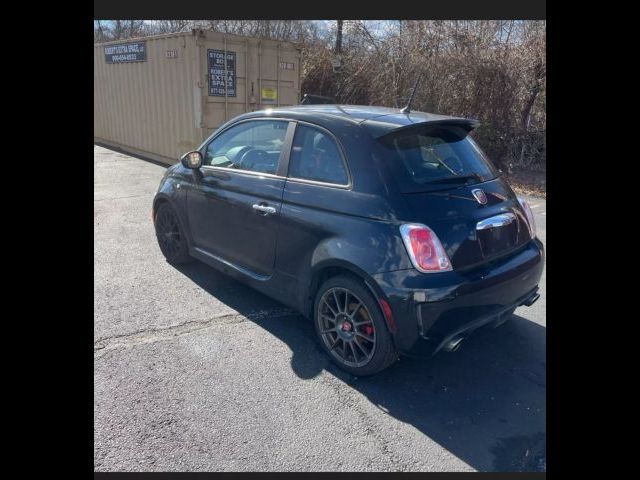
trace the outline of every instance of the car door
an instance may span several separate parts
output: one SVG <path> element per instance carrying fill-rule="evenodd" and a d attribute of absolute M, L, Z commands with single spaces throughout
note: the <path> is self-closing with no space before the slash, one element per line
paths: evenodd
<path fill-rule="evenodd" d="M 289 120 L 267 119 L 253 119 L 236 123 L 214 137 L 203 149 L 203 165 L 187 196 L 188 217 L 193 245 L 197 252 L 214 258 L 232 266 L 255 278 L 265 279 L 271 276 L 274 266 L 278 221 L 285 180 L 280 168 L 284 163 L 282 157 L 288 154 L 293 125 L 289 128 Z"/>
<path fill-rule="evenodd" d="M 340 256 L 341 252 L 322 250 L 317 250 L 318 244 L 330 238 L 346 238 L 345 231 L 364 232 L 362 216 L 348 215 L 358 209 L 362 202 L 352 190 L 352 182 L 343 152 L 332 134 L 326 129 L 300 121 L 297 125 L 288 162 L 288 176 L 283 195 L 283 202 L 281 210 L 277 251 L 277 270 L 292 279 L 291 293 L 305 290 L 299 288 L 299 283 L 307 282 L 308 266 L 314 262 L 313 255 Z M 370 196 L 367 196 L 368 206 L 371 206 Z"/>

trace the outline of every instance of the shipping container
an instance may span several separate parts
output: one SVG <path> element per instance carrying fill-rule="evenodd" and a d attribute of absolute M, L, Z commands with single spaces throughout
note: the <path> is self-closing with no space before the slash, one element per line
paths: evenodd
<path fill-rule="evenodd" d="M 300 49 L 292 43 L 199 30 L 189 32 L 140 38 L 94 45 L 94 142 L 170 164 L 176 163 L 182 154 L 199 146 L 207 136 L 228 120 L 242 113 L 275 106 L 298 105 L 300 98 Z"/>

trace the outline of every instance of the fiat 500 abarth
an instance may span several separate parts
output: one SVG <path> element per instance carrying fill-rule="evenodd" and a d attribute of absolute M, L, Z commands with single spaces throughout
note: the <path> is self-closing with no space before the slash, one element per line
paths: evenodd
<path fill-rule="evenodd" d="M 508 320 L 518 306 L 529 306 L 538 299 L 538 284 L 543 268 L 543 245 L 536 237 L 533 215 L 525 200 L 517 197 L 469 134 L 478 124 L 473 120 L 418 112 L 404 113 L 389 108 L 336 105 L 309 105 L 262 110 L 241 115 L 220 127 L 196 150 L 185 154 L 179 163 L 167 169 L 153 202 L 153 217 L 160 250 L 171 264 L 197 259 L 230 275 L 312 319 L 321 346 L 340 367 L 355 375 L 371 375 L 391 365 L 400 355 L 432 355 L 441 350 L 455 351 L 466 336 L 480 327 L 498 325 Z"/>

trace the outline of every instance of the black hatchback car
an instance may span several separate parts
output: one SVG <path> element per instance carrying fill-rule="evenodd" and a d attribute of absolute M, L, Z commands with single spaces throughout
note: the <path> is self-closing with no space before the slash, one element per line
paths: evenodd
<path fill-rule="evenodd" d="M 532 212 L 526 202 L 518 198 L 469 135 L 477 123 L 472 120 L 418 112 L 404 113 L 386 108 L 339 105 L 312 105 L 269 109 L 244 114 L 223 125 L 196 150 L 183 155 L 181 162 L 167 169 L 153 203 L 153 217 L 159 246 L 170 264 L 199 259 L 312 318 L 321 345 L 340 367 L 358 376 L 376 373 L 393 363 L 399 355 L 430 355 L 442 350 L 454 351 L 468 334 L 482 326 L 503 324 L 519 305 L 529 306 L 538 299 L 538 284 L 543 268 L 543 246 L 536 236 Z"/>

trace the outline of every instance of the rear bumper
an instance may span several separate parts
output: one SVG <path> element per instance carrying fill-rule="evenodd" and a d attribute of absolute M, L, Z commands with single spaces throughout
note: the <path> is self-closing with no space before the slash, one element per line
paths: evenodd
<path fill-rule="evenodd" d="M 432 274 L 423 274 L 414 269 L 377 274 L 373 277 L 389 302 L 395 322 L 394 338 L 397 348 L 403 353 L 409 355 L 427 355 L 434 354 L 446 346 L 450 341 L 467 335 L 483 326 L 505 322 L 512 308 L 532 304 L 537 298 L 538 285 L 544 265 L 544 251 L 541 242 L 537 238 L 515 254 L 480 269 L 465 273 L 451 272 Z"/>

